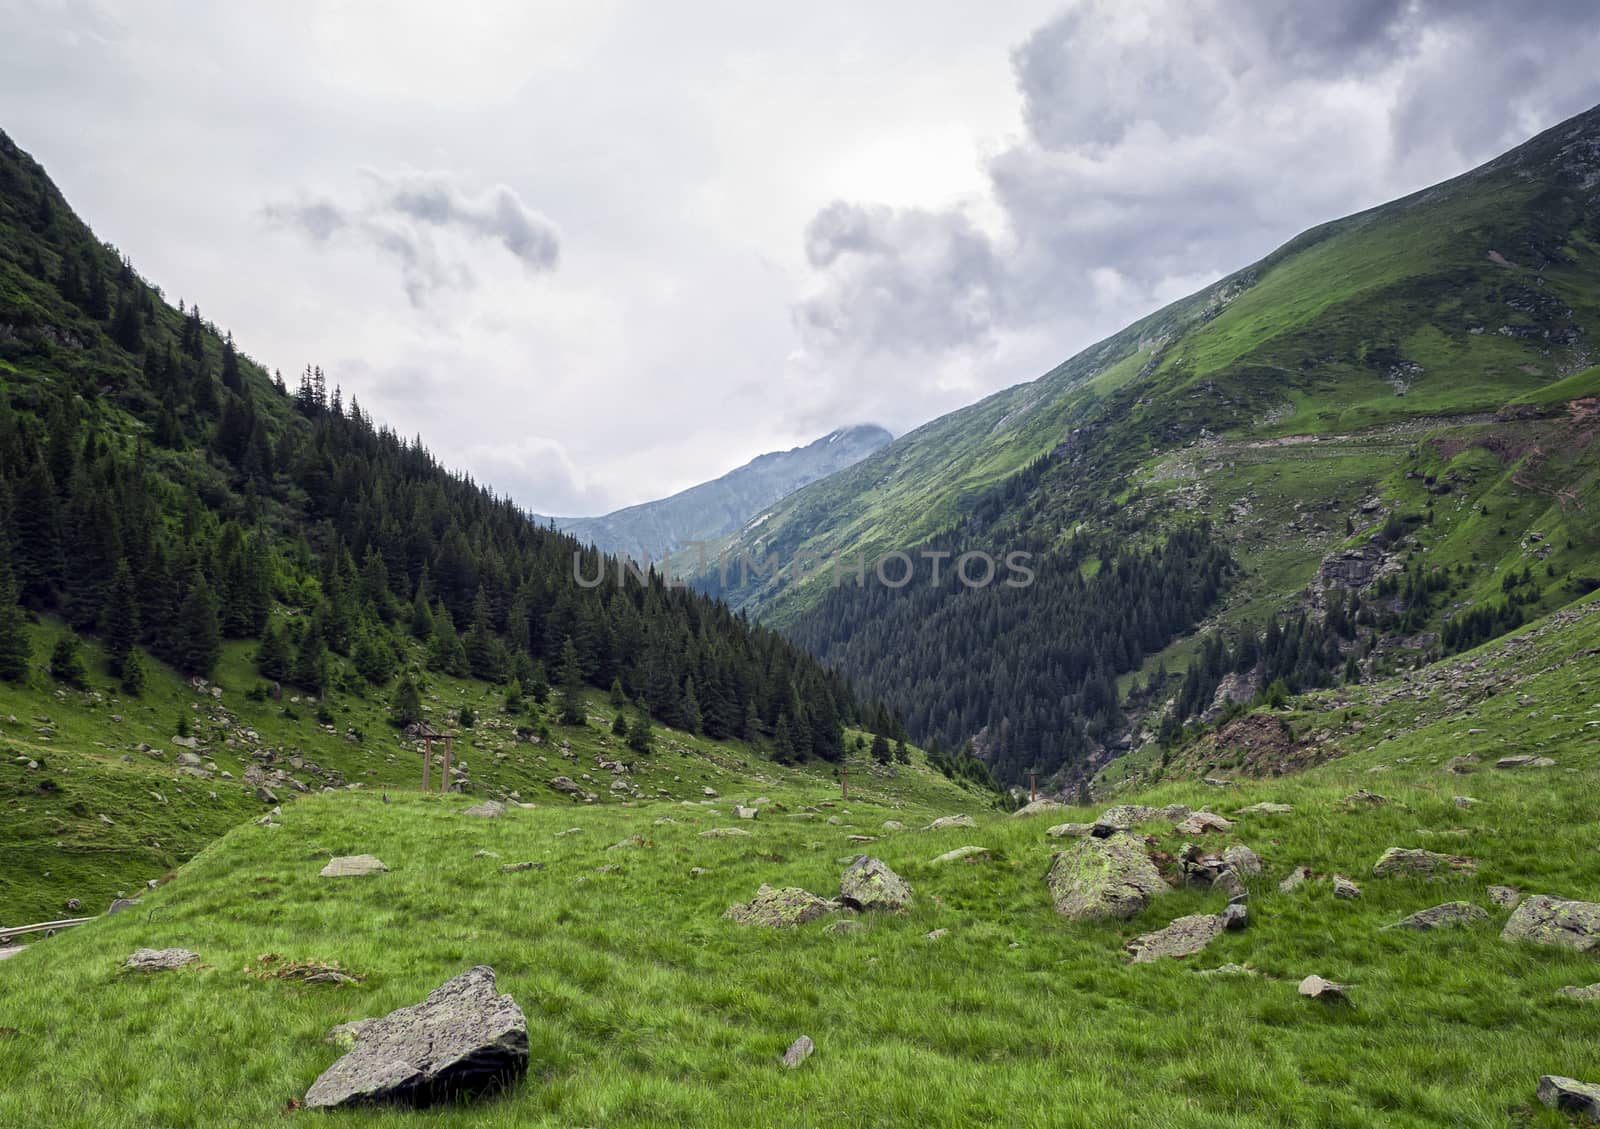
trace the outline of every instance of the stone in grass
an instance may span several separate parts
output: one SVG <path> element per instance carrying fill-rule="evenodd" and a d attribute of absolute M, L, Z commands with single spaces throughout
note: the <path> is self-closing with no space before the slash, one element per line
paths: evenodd
<path fill-rule="evenodd" d="M 1294 808 L 1290 805 L 1272 802 L 1260 802 L 1241 809 L 1236 814 L 1242 815 L 1249 814 L 1291 814 Z"/>
<path fill-rule="evenodd" d="M 1587 1083 L 1560 1076 L 1547 1075 L 1540 1078 L 1536 1095 L 1544 1105 L 1565 1113 L 1579 1115 L 1591 1121 L 1600 1121 L 1600 1084 Z"/>
<path fill-rule="evenodd" d="M 882 830 L 889 832 L 896 832 L 905 830 L 905 825 L 899 821 L 893 820 L 887 820 L 882 825 Z"/>
<path fill-rule="evenodd" d="M 1340 802 L 1341 806 L 1351 807 L 1364 806 L 1373 807 L 1386 805 L 1390 802 L 1387 797 L 1378 794 L 1365 789 L 1361 789 L 1343 798 Z"/>
<path fill-rule="evenodd" d="M 1331 1004 L 1347 1004 L 1352 1003 L 1348 995 L 1348 986 L 1329 981 L 1318 975 L 1313 974 L 1301 981 L 1297 989 L 1301 996 L 1322 1001 Z"/>
<path fill-rule="evenodd" d="M 931 860 L 931 864 L 936 865 L 958 861 L 965 861 L 971 863 L 986 861 L 992 857 L 988 848 L 977 845 L 966 845 L 947 852 Z"/>
<path fill-rule="evenodd" d="M 815 1050 L 814 1042 L 807 1036 L 802 1035 L 791 1044 L 782 1057 L 782 1063 L 786 1068 L 793 1069 L 801 1065 Z"/>
<path fill-rule="evenodd" d="M 1578 986 L 1568 986 L 1558 989 L 1556 993 L 1558 997 L 1584 1002 L 1600 1002 L 1600 982 L 1586 987 Z"/>
<path fill-rule="evenodd" d="M 1217 915 L 1202 914 L 1180 917 L 1161 930 L 1140 936 L 1129 942 L 1126 947 L 1132 956 L 1132 963 L 1149 963 L 1164 957 L 1178 959 L 1200 952 L 1223 930 L 1223 919 Z"/>
<path fill-rule="evenodd" d="M 750 836 L 751 832 L 735 827 L 719 827 L 709 829 L 700 833 L 700 837 L 707 838 L 730 838 Z"/>
<path fill-rule="evenodd" d="M 1135 836 L 1117 835 L 1106 839 L 1090 838 L 1080 840 L 1055 856 L 1046 879 L 1056 911 L 1071 920 L 1128 919 L 1144 909 L 1155 896 L 1167 889 L 1158 871 Z"/>
<path fill-rule="evenodd" d="M 1262 865 L 1260 859 L 1252 849 L 1243 845 L 1235 845 L 1227 848 L 1222 855 L 1223 861 L 1233 873 L 1242 876 L 1255 876 L 1262 874 Z"/>
<path fill-rule="evenodd" d="M 326 878 L 357 877 L 387 872 L 389 868 L 378 858 L 369 854 L 335 857 L 320 871 L 320 876 Z"/>
<path fill-rule="evenodd" d="M 1554 767 L 1556 763 L 1553 759 L 1547 757 L 1532 755 L 1514 755 L 1501 758 L 1495 762 L 1496 769 L 1537 768 L 1543 768 Z"/>
<path fill-rule="evenodd" d="M 472 817 L 493 819 L 502 816 L 506 809 L 504 804 L 491 800 L 463 809 L 462 815 Z"/>
<path fill-rule="evenodd" d="M 1356 900 L 1361 898 L 1362 892 L 1359 886 L 1346 876 L 1336 874 L 1332 876 L 1333 893 L 1335 897 L 1347 900 Z"/>
<path fill-rule="evenodd" d="M 1284 894 L 1292 891 L 1310 879 L 1312 875 L 1310 868 L 1301 866 L 1295 869 L 1278 884 L 1278 890 Z"/>
<path fill-rule="evenodd" d="M 758 818 L 759 813 L 759 809 L 755 807 L 749 807 L 741 805 L 735 805 L 734 812 L 736 818 L 743 820 L 754 820 Z"/>
<path fill-rule="evenodd" d="M 932 821 L 925 829 L 935 831 L 956 828 L 972 828 L 976 826 L 975 820 L 968 814 L 955 815 L 940 817 Z"/>
<path fill-rule="evenodd" d="M 1067 805 L 1058 801 L 1042 798 L 1031 801 L 1011 814 L 1013 818 L 1025 818 L 1040 814 L 1058 811 L 1066 809 Z"/>
<path fill-rule="evenodd" d="M 1232 822 L 1210 812 L 1200 811 L 1192 814 L 1177 824 L 1175 830 L 1184 835 L 1202 835 L 1212 831 L 1223 832 L 1231 830 L 1233 826 Z"/>
<path fill-rule="evenodd" d="M 1522 902 L 1512 914 L 1502 932 L 1502 940 L 1509 942 L 1530 942 L 1584 952 L 1596 951 L 1600 946 L 1600 904 L 1561 899 L 1544 895 L 1535 895 Z"/>
<path fill-rule="evenodd" d="M 1096 825 L 1089 823 L 1074 823 L 1070 822 L 1053 826 L 1045 831 L 1048 836 L 1056 838 L 1085 838 L 1092 834 Z"/>
<path fill-rule="evenodd" d="M 1390 929 L 1407 929 L 1419 931 L 1427 931 L 1445 927 L 1474 925 L 1488 920 L 1488 913 L 1480 907 L 1467 902 L 1457 901 L 1443 904 L 1416 912 L 1385 928 Z"/>
<path fill-rule="evenodd" d="M 200 957 L 194 952 L 180 948 L 156 950 L 141 947 L 127 958 L 124 966 L 130 970 L 141 972 L 173 971 L 199 961 Z"/>
<path fill-rule="evenodd" d="M 1514 887 L 1506 886 L 1491 886 L 1486 889 L 1490 902 L 1499 908 L 1510 909 L 1515 909 L 1522 897 L 1520 890 Z"/>
<path fill-rule="evenodd" d="M 1378 878 L 1393 877 L 1440 877 L 1460 873 L 1473 873 L 1478 865 L 1476 860 L 1457 856 L 1451 856 L 1425 850 L 1391 847 L 1386 850 L 1373 867 L 1373 875 Z"/>
<path fill-rule="evenodd" d="M 786 888 L 778 889 L 762 884 L 752 902 L 730 906 L 722 917 L 738 924 L 780 928 L 802 925 L 819 919 L 839 909 L 839 903 L 818 897 L 800 888 Z"/>
<path fill-rule="evenodd" d="M 879 859 L 862 855 L 847 867 L 841 879 L 839 900 L 846 906 L 857 911 L 880 911 L 897 912 L 906 908 L 912 900 L 912 889 L 908 883 Z"/>
<path fill-rule="evenodd" d="M 1249 918 L 1247 905 L 1243 903 L 1231 903 L 1225 907 L 1221 917 L 1222 927 L 1227 931 L 1241 931 L 1247 927 Z"/>
<path fill-rule="evenodd" d="M 510 995 L 497 995 L 494 969 L 479 965 L 433 990 L 423 1002 L 356 1025 L 353 1047 L 318 1078 L 304 1098 L 307 1109 L 334 1109 L 375 1103 L 421 1107 L 504 1088 L 526 1072 L 529 1056 L 526 1019 Z"/>
<path fill-rule="evenodd" d="M 1251 976 L 1260 975 L 1256 971 L 1245 966 L 1233 963 L 1229 963 L 1212 969 L 1195 969 L 1195 975 L 1206 976 Z"/>

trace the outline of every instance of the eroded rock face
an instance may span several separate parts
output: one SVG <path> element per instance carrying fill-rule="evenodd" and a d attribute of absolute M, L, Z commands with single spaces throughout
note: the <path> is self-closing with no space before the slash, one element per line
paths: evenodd
<path fill-rule="evenodd" d="M 1127 919 L 1145 908 L 1154 896 L 1166 889 L 1157 869 L 1137 839 L 1128 835 L 1116 835 L 1108 838 L 1085 838 L 1056 856 L 1046 878 L 1057 913 L 1072 920 Z"/>
<path fill-rule="evenodd" d="M 787 888 L 777 889 L 763 884 L 752 902 L 730 906 L 724 913 L 724 918 L 742 925 L 755 925 L 773 928 L 785 928 L 807 924 L 839 909 L 839 904 L 819 897 L 800 888 Z"/>
<path fill-rule="evenodd" d="M 509 995 L 497 995 L 494 969 L 479 965 L 442 985 L 418 1004 L 345 1028 L 343 1034 L 354 1039 L 352 1049 L 319 1077 L 304 1097 L 307 1109 L 329 1109 L 384 1103 L 419 1107 L 505 1088 L 526 1072 L 529 1057 L 526 1018 Z"/>
<path fill-rule="evenodd" d="M 908 906 L 912 899 L 912 889 L 908 883 L 880 860 L 863 855 L 848 867 L 842 875 L 839 900 L 846 906 L 859 911 L 883 911 L 896 912 Z"/>
<path fill-rule="evenodd" d="M 1393 877 L 1446 877 L 1460 873 L 1473 873 L 1477 867 L 1477 860 L 1456 856 L 1449 856 L 1425 850 L 1392 847 L 1387 849 L 1373 867 L 1373 875 L 1378 878 Z"/>
<path fill-rule="evenodd" d="M 1466 902 L 1457 901 L 1436 906 L 1413 913 L 1388 928 L 1405 929 L 1424 931 L 1453 926 L 1469 926 L 1488 920 L 1488 913 L 1480 907 Z"/>
<path fill-rule="evenodd" d="M 1571 949 L 1580 952 L 1590 952 L 1600 948 L 1600 904 L 1561 899 L 1544 895 L 1534 895 L 1522 902 L 1511 915 L 1502 933 L 1502 940 L 1510 942 L 1529 942 Z"/>
<path fill-rule="evenodd" d="M 1216 915 L 1203 914 L 1179 917 L 1164 929 L 1137 937 L 1126 946 L 1132 955 L 1132 963 L 1148 963 L 1164 957 L 1183 958 L 1202 951 L 1224 928 L 1223 919 Z"/>

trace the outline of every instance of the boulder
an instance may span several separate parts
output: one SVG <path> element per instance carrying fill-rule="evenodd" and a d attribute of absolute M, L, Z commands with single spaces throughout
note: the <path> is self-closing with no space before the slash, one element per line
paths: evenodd
<path fill-rule="evenodd" d="M 971 816 L 962 814 L 936 818 L 925 829 L 934 831 L 957 828 L 974 828 L 977 824 Z"/>
<path fill-rule="evenodd" d="M 1262 865 L 1259 858 L 1251 848 L 1243 845 L 1235 845 L 1227 848 L 1222 855 L 1224 861 L 1239 877 L 1261 875 Z"/>
<path fill-rule="evenodd" d="M 811 922 L 839 909 L 839 904 L 819 897 L 799 888 L 776 889 L 763 883 L 752 902 L 730 906 L 722 916 L 726 919 L 742 925 L 756 925 L 774 928 L 793 927 Z"/>
<path fill-rule="evenodd" d="M 1477 865 L 1476 860 L 1418 849 L 1388 848 L 1373 866 L 1373 875 L 1378 878 L 1393 877 L 1447 877 L 1454 874 L 1475 872 Z"/>
<path fill-rule="evenodd" d="M 364 876 L 387 872 L 389 868 L 378 858 L 369 854 L 353 856 L 335 857 L 320 871 L 320 877 L 331 878 Z"/>
<path fill-rule="evenodd" d="M 479 965 L 433 990 L 423 1002 L 356 1025 L 353 1048 L 320 1076 L 305 1095 L 306 1109 L 336 1109 L 371 1104 L 392 1104 L 421 1107 L 505 1088 L 526 1072 L 529 1055 L 526 1019 L 510 995 L 497 995 L 494 969 Z"/>
<path fill-rule="evenodd" d="M 550 781 L 550 787 L 559 792 L 571 795 L 582 795 L 584 791 L 582 787 L 568 777 L 561 774 Z"/>
<path fill-rule="evenodd" d="M 802 1035 L 792 1043 L 783 1056 L 782 1063 L 786 1068 L 792 1069 L 801 1065 L 815 1050 L 814 1043 L 808 1036 Z"/>
<path fill-rule="evenodd" d="M 891 820 L 887 820 L 882 825 L 882 830 L 888 832 L 896 832 L 905 830 L 905 825 L 899 821 Z"/>
<path fill-rule="evenodd" d="M 1500 908 L 1509 909 L 1515 909 L 1522 897 L 1520 890 L 1514 887 L 1506 886 L 1491 886 L 1486 889 L 1488 897 L 1492 904 Z"/>
<path fill-rule="evenodd" d="M 1175 829 L 1182 835 L 1202 835 L 1212 831 L 1225 832 L 1232 829 L 1233 824 L 1222 817 L 1206 811 L 1200 811 L 1192 814 L 1177 824 Z"/>
<path fill-rule="evenodd" d="M 1087 823 L 1064 823 L 1048 828 L 1046 834 L 1051 837 L 1060 838 L 1066 837 L 1071 838 L 1082 838 L 1090 836 L 1096 825 Z"/>
<path fill-rule="evenodd" d="M 1339 801 L 1342 806 L 1351 807 L 1366 806 L 1370 807 L 1383 806 L 1390 802 L 1388 798 L 1365 789 L 1360 789 Z"/>
<path fill-rule="evenodd" d="M 1578 986 L 1568 986 L 1558 989 L 1556 993 L 1558 997 L 1584 1002 L 1600 1002 L 1600 982 L 1586 987 Z"/>
<path fill-rule="evenodd" d="M 1305 978 L 1298 986 L 1299 994 L 1308 998 L 1321 1000 L 1326 1003 L 1349 1003 L 1348 986 L 1329 981 L 1318 975 L 1313 974 Z"/>
<path fill-rule="evenodd" d="M 758 816 L 759 812 L 758 808 L 739 805 L 735 805 L 734 812 L 736 818 L 743 820 L 755 820 Z"/>
<path fill-rule="evenodd" d="M 862 856 L 846 868 L 841 879 L 839 901 L 849 908 L 860 911 L 886 911 L 895 912 L 905 909 L 912 901 L 912 889 L 906 882 L 879 859 Z"/>
<path fill-rule="evenodd" d="M 1480 907 L 1467 902 L 1455 901 L 1436 906 L 1416 912 L 1385 928 L 1399 928 L 1424 931 L 1453 926 L 1469 926 L 1488 920 L 1488 913 Z"/>
<path fill-rule="evenodd" d="M 464 809 L 462 813 L 465 816 L 493 819 L 502 816 L 506 810 L 504 804 L 491 800 Z"/>
<path fill-rule="evenodd" d="M 1224 928 L 1223 919 L 1217 915 L 1201 914 L 1180 917 L 1165 928 L 1156 932 L 1142 935 L 1129 942 L 1126 947 L 1132 955 L 1132 963 L 1148 963 L 1164 957 L 1183 958 L 1202 951 Z"/>
<path fill-rule="evenodd" d="M 1166 889 L 1157 869 L 1136 838 L 1125 834 L 1104 839 L 1089 838 L 1078 841 L 1068 849 L 1055 855 L 1046 879 L 1056 911 L 1071 920 L 1127 919 L 1144 909 L 1155 896 Z"/>
<path fill-rule="evenodd" d="M 1544 1105 L 1567 1114 L 1575 1114 L 1591 1121 L 1600 1121 L 1600 1084 L 1586 1083 L 1560 1076 L 1547 1075 L 1540 1078 L 1536 1095 Z"/>
<path fill-rule="evenodd" d="M 1278 884 L 1278 891 L 1287 893 L 1295 889 L 1311 878 L 1312 874 L 1310 868 L 1301 866 L 1295 869 Z"/>
<path fill-rule="evenodd" d="M 1292 805 L 1270 802 L 1262 802 L 1240 809 L 1236 814 L 1242 815 L 1249 814 L 1290 814 L 1293 810 Z"/>
<path fill-rule="evenodd" d="M 200 957 L 194 952 L 180 948 L 156 950 L 141 947 L 126 959 L 125 966 L 130 970 L 142 972 L 172 971 L 198 961 Z"/>
<path fill-rule="evenodd" d="M 749 831 L 735 827 L 718 827 L 709 829 L 700 833 L 700 837 L 707 838 L 724 838 L 747 837 L 751 835 Z"/>
<path fill-rule="evenodd" d="M 1123 804 L 1106 809 L 1096 821 L 1097 825 L 1114 828 L 1129 829 L 1139 824 L 1153 821 L 1160 817 L 1158 810 L 1147 805 Z"/>
<path fill-rule="evenodd" d="M 177 755 L 174 762 L 179 766 L 199 768 L 203 763 L 202 759 L 198 754 L 186 751 Z"/>
<path fill-rule="evenodd" d="M 1359 886 L 1346 876 L 1334 874 L 1331 880 L 1335 897 L 1347 900 L 1356 900 L 1361 898 L 1362 892 Z"/>
<path fill-rule="evenodd" d="M 1512 914 L 1502 932 L 1502 940 L 1509 942 L 1521 941 L 1571 949 L 1580 952 L 1596 951 L 1600 946 L 1600 904 L 1562 899 L 1544 895 L 1534 895 L 1522 902 Z"/>
<path fill-rule="evenodd" d="M 966 861 L 970 863 L 985 861 L 991 858 L 991 854 L 988 848 L 976 845 L 966 845 L 945 853 L 931 860 L 931 864 L 936 865 L 957 861 Z"/>
<path fill-rule="evenodd" d="M 1514 755 L 1501 758 L 1495 762 L 1496 769 L 1543 768 L 1554 767 L 1556 763 L 1553 759 L 1547 757 L 1531 755 Z"/>
<path fill-rule="evenodd" d="M 1247 927 L 1249 918 L 1247 905 L 1241 902 L 1235 902 L 1226 906 L 1221 916 L 1222 928 L 1227 931 L 1241 931 Z"/>
<path fill-rule="evenodd" d="M 1041 798 L 1032 801 L 1012 813 L 1012 818 L 1025 818 L 1066 809 L 1067 805 L 1054 800 Z"/>

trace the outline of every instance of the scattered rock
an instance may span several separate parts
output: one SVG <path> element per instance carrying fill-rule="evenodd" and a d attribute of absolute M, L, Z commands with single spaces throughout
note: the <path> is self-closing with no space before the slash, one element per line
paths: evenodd
<path fill-rule="evenodd" d="M 955 861 L 965 861 L 972 863 L 989 860 L 992 856 L 988 848 L 976 845 L 966 845 L 947 852 L 931 860 L 932 866 Z"/>
<path fill-rule="evenodd" d="M 1576 1114 L 1592 1121 L 1600 1121 L 1600 1085 L 1582 1082 L 1561 1076 L 1546 1075 L 1540 1078 L 1537 1090 L 1538 1099 L 1548 1107 L 1570 1114 Z"/>
<path fill-rule="evenodd" d="M 1489 886 L 1486 894 L 1493 905 L 1506 909 L 1515 909 L 1522 897 L 1520 890 L 1514 887 L 1506 886 Z"/>
<path fill-rule="evenodd" d="M 945 937 L 948 933 L 948 929 L 943 928 L 939 928 L 929 932 L 923 936 L 926 941 L 937 941 Z"/>
<path fill-rule="evenodd" d="M 1202 951 L 1224 928 L 1223 919 L 1217 915 L 1201 914 L 1180 917 L 1163 929 L 1156 932 L 1142 935 L 1129 942 L 1126 947 L 1132 955 L 1132 963 L 1148 963 L 1164 957 L 1183 958 Z"/>
<path fill-rule="evenodd" d="M 1231 963 L 1210 969 L 1195 969 L 1195 975 L 1208 976 L 1229 976 L 1246 975 L 1250 976 L 1259 975 L 1255 970 L 1235 963 Z"/>
<path fill-rule="evenodd" d="M 720 794 L 714 789 L 708 786 L 702 787 L 702 795 L 707 798 L 720 798 Z"/>
<path fill-rule="evenodd" d="M 1222 928 L 1227 931 L 1240 931 L 1247 927 L 1249 918 L 1247 905 L 1243 903 L 1231 903 L 1225 907 L 1221 917 Z"/>
<path fill-rule="evenodd" d="M 1442 770 L 1445 774 L 1456 775 L 1466 775 L 1475 773 L 1481 762 L 1477 758 L 1469 756 L 1456 756 L 1447 761 Z"/>
<path fill-rule="evenodd" d="M 1012 813 L 1012 818 L 1025 818 L 1037 815 L 1066 809 L 1067 805 L 1054 800 L 1040 798 L 1032 801 Z"/>
<path fill-rule="evenodd" d="M 497 995 L 494 969 L 479 965 L 431 992 L 421 1004 L 404 1007 L 380 1019 L 364 1021 L 356 1032 L 353 1048 L 319 1077 L 304 1097 L 307 1109 L 326 1109 L 388 1103 L 420 1107 L 503 1088 L 525 1073 L 529 1059 L 526 1018 L 509 995 Z"/>
<path fill-rule="evenodd" d="M 501 873 L 507 874 L 520 873 L 538 869 L 542 870 L 544 864 L 531 861 L 524 861 L 515 863 L 502 865 L 499 869 Z"/>
<path fill-rule="evenodd" d="M 896 832 L 905 830 L 905 825 L 899 821 L 891 820 L 887 820 L 882 825 L 882 830 L 888 832 Z"/>
<path fill-rule="evenodd" d="M 1393 929 L 1400 928 L 1423 931 L 1452 926 L 1469 926 L 1488 920 L 1488 913 L 1480 907 L 1466 902 L 1457 901 L 1443 904 L 1416 912 L 1385 928 Z"/>
<path fill-rule="evenodd" d="M 1260 859 L 1250 847 L 1242 845 L 1235 845 L 1227 848 L 1222 855 L 1224 862 L 1239 876 L 1255 876 L 1262 873 L 1262 865 Z"/>
<path fill-rule="evenodd" d="M 1360 789 L 1341 800 L 1340 804 L 1347 807 L 1368 806 L 1374 807 L 1386 805 L 1390 802 L 1387 797 L 1378 794 L 1365 789 Z"/>
<path fill-rule="evenodd" d="M 1387 849 L 1373 867 L 1373 877 L 1435 877 L 1474 873 L 1478 864 L 1475 860 L 1458 856 L 1450 856 L 1424 850 L 1393 847 Z"/>
<path fill-rule="evenodd" d="M 839 905 L 798 888 L 775 889 L 764 884 L 759 889 L 755 898 L 749 903 L 730 906 L 724 913 L 723 918 L 742 925 L 757 925 L 774 928 L 793 927 L 811 922 L 837 910 Z"/>
<path fill-rule="evenodd" d="M 461 815 L 473 817 L 493 819 L 502 816 L 506 809 L 503 804 L 493 800 L 489 800 L 482 803 L 464 809 Z"/>
<path fill-rule="evenodd" d="M 936 818 L 924 829 L 935 831 L 956 828 L 974 828 L 977 824 L 971 816 L 964 814 Z"/>
<path fill-rule="evenodd" d="M 880 860 L 863 855 L 846 869 L 841 880 L 839 900 L 847 907 L 860 911 L 901 911 L 912 901 L 912 889 L 905 881 Z"/>
<path fill-rule="evenodd" d="M 787 1068 L 793 1069 L 799 1066 L 813 1053 L 815 1048 L 812 1040 L 807 1036 L 802 1035 L 792 1043 L 782 1057 L 782 1064 Z"/>
<path fill-rule="evenodd" d="M 1056 854 L 1046 878 L 1056 912 L 1073 920 L 1093 920 L 1107 918 L 1126 920 L 1146 907 L 1151 899 L 1166 888 L 1155 865 L 1142 848 L 1138 840 L 1127 834 L 1105 839 L 1089 838 L 1078 841 L 1065 851 Z"/>
<path fill-rule="evenodd" d="M 1553 759 L 1547 757 L 1531 755 L 1514 755 L 1501 758 L 1495 762 L 1495 768 L 1500 769 L 1535 768 L 1543 768 L 1554 767 L 1556 763 Z"/>
<path fill-rule="evenodd" d="M 65 904 L 66 911 L 76 911 L 81 909 L 81 899 L 73 898 L 67 900 Z"/>
<path fill-rule="evenodd" d="M 1312 875 L 1310 868 L 1301 866 L 1295 869 L 1277 885 L 1280 892 L 1287 893 L 1295 889 L 1310 879 Z"/>
<path fill-rule="evenodd" d="M 335 857 L 320 871 L 320 877 L 331 878 L 364 876 L 387 872 L 389 868 L 378 858 L 369 854 L 353 856 Z"/>
<path fill-rule="evenodd" d="M 1561 899 L 1544 895 L 1534 895 L 1522 902 L 1512 914 L 1502 932 L 1502 940 L 1509 942 L 1523 941 L 1571 949 L 1580 952 L 1595 951 L 1600 945 L 1600 904 Z"/>
<path fill-rule="evenodd" d="M 1298 986 L 1299 994 L 1309 998 L 1321 1000 L 1326 1003 L 1349 1003 L 1348 986 L 1329 981 L 1318 975 L 1313 974 L 1305 978 Z"/>
<path fill-rule="evenodd" d="M 1346 876 L 1335 874 L 1332 878 L 1333 893 L 1335 897 L 1347 900 L 1356 900 L 1361 898 L 1362 894 L 1360 887 L 1353 881 Z"/>
<path fill-rule="evenodd" d="M 1119 829 L 1130 829 L 1139 824 L 1154 821 L 1160 816 L 1158 810 L 1147 805 L 1123 804 L 1106 809 L 1095 822 L 1097 826 Z"/>
<path fill-rule="evenodd" d="M 1238 810 L 1237 815 L 1254 814 L 1290 814 L 1293 810 L 1292 805 L 1270 802 L 1260 802 Z"/>
<path fill-rule="evenodd" d="M 1482 802 L 1474 798 L 1465 796 L 1455 796 L 1452 801 L 1457 807 L 1465 810 L 1469 809 Z"/>
<path fill-rule="evenodd" d="M 256 788 L 256 796 L 259 801 L 264 804 L 277 805 L 279 801 L 275 793 L 264 786 Z"/>
<path fill-rule="evenodd" d="M 1210 812 L 1200 811 L 1192 814 L 1177 824 L 1175 830 L 1184 835 L 1202 835 L 1212 831 L 1223 832 L 1231 830 L 1233 826 L 1232 822 Z"/>
<path fill-rule="evenodd" d="M 709 829 L 700 833 L 700 837 L 707 838 L 722 838 L 745 837 L 750 836 L 751 832 L 735 827 L 719 827 Z"/>
<path fill-rule="evenodd" d="M 757 818 L 759 813 L 759 808 L 736 805 L 734 811 L 736 818 L 743 820 L 753 820 Z"/>
<path fill-rule="evenodd" d="M 1063 823 L 1047 829 L 1046 835 L 1057 838 L 1069 837 L 1074 838 L 1082 838 L 1090 836 L 1096 825 L 1087 823 Z"/>
<path fill-rule="evenodd" d="M 198 954 L 182 948 L 155 950 L 141 947 L 128 957 L 125 963 L 127 969 L 142 972 L 151 972 L 176 970 L 200 960 Z"/>
<path fill-rule="evenodd" d="M 566 776 L 562 775 L 554 778 L 550 781 L 550 787 L 555 790 L 564 794 L 581 796 L 584 792 L 584 788 Z"/>
<path fill-rule="evenodd" d="M 1584 1002 L 1591 1002 L 1600 1001 L 1600 982 L 1586 987 L 1576 986 L 1569 986 L 1558 989 L 1555 994 L 1559 997 Z"/>

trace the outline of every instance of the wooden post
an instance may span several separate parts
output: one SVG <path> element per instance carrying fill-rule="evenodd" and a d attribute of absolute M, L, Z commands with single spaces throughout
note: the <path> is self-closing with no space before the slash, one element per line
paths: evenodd
<path fill-rule="evenodd" d="M 424 735 L 424 746 L 422 780 L 422 790 L 424 794 L 430 792 L 430 782 L 432 751 L 432 736 Z"/>
<path fill-rule="evenodd" d="M 1029 802 L 1032 803 L 1037 799 L 1035 780 L 1035 772 L 1030 771 L 1029 776 L 1030 780 L 1029 795 Z"/>
<path fill-rule="evenodd" d="M 442 776 L 442 793 L 447 794 L 451 789 L 450 771 L 452 754 L 453 737 L 447 734 L 444 738 L 445 749 Z"/>
<path fill-rule="evenodd" d="M 843 801 L 848 801 L 848 765 L 841 763 L 841 797 Z"/>

